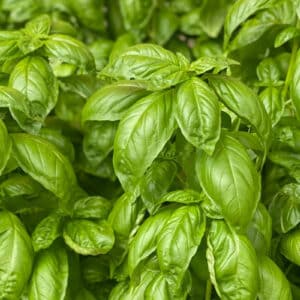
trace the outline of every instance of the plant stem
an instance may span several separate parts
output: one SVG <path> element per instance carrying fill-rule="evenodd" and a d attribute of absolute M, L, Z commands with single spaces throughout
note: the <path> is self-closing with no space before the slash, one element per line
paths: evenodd
<path fill-rule="evenodd" d="M 208 279 L 206 285 L 206 287 L 205 300 L 209 300 L 211 299 L 212 287 L 211 281 Z"/>

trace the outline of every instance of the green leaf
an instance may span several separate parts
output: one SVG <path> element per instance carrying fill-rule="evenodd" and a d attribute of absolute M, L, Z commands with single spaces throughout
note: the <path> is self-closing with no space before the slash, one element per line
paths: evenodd
<path fill-rule="evenodd" d="M 31 114 L 33 117 L 44 119 L 56 105 L 58 94 L 58 83 L 48 63 L 43 58 L 36 56 L 30 56 L 21 60 L 14 68 L 10 76 L 9 86 L 19 91 L 26 96 Z"/>
<path fill-rule="evenodd" d="M 263 204 L 259 203 L 255 212 L 252 219 L 247 228 L 247 235 L 252 244 L 257 252 L 257 253 L 266 255 L 270 252 L 272 233 L 272 219 L 267 210 Z"/>
<path fill-rule="evenodd" d="M 261 61 L 258 66 L 256 70 L 257 72 L 258 79 L 264 83 L 268 83 L 271 85 L 275 83 L 280 80 L 281 74 L 280 69 L 275 59 L 271 58 L 266 58 Z"/>
<path fill-rule="evenodd" d="M 150 214 L 154 214 L 157 209 L 158 209 L 160 200 L 163 195 L 167 192 L 173 181 L 177 171 L 177 167 L 176 163 L 170 160 L 162 160 L 164 161 L 157 160 L 159 161 L 154 161 L 150 168 L 147 171 L 141 181 L 140 188 L 141 192 L 141 196 L 144 204 L 150 213 Z"/>
<path fill-rule="evenodd" d="M 33 36 L 34 38 L 34 35 L 47 35 L 50 33 L 51 25 L 51 20 L 49 16 L 47 15 L 41 15 L 33 19 L 26 23 L 25 28 L 25 32 Z"/>
<path fill-rule="evenodd" d="M 300 239 L 300 230 L 296 228 L 296 230 L 290 232 L 284 235 L 281 241 L 280 246 L 280 252 L 289 260 L 295 264 L 299 266 L 300 266 L 300 251 L 299 247 Z"/>
<path fill-rule="evenodd" d="M 219 140 L 221 129 L 221 118 L 220 109 L 217 97 L 213 91 L 205 82 L 198 78 L 195 77 L 179 86 L 177 95 L 176 108 L 176 120 L 186 140 L 196 147 L 205 151 L 209 154 L 213 154 L 217 141 Z"/>
<path fill-rule="evenodd" d="M 292 39 L 293 39 L 300 36 L 300 30 L 297 28 L 293 26 L 287 26 L 289 27 L 285 28 L 278 33 L 275 40 L 274 47 L 277 48 L 281 46 Z"/>
<path fill-rule="evenodd" d="M 242 228 L 248 225 L 253 216 L 260 198 L 260 178 L 245 148 L 234 138 L 227 134 L 223 134 L 216 147 L 216 151 L 210 156 L 203 152 L 200 155 L 196 167 L 200 183 L 205 193 L 216 205 L 220 207 L 222 213 L 225 219 L 233 225 Z"/>
<path fill-rule="evenodd" d="M 88 121 L 115 121 L 119 120 L 123 118 L 127 110 L 138 100 L 149 94 L 145 89 L 146 85 L 140 82 L 136 81 L 121 81 L 104 87 L 95 92 L 88 100 L 84 107 L 82 111 L 82 122 L 83 124 Z"/>
<path fill-rule="evenodd" d="M 224 221 L 212 221 L 208 236 L 208 241 L 207 258 L 210 277 L 218 295 L 222 299 L 241 300 L 253 300 L 257 296 L 258 288 L 259 288 L 257 259 L 255 251 L 247 238 L 234 232 Z"/>
<path fill-rule="evenodd" d="M 285 106 L 284 104 L 284 100 L 281 94 L 281 90 L 278 88 L 270 86 L 263 90 L 259 95 L 259 97 L 264 106 L 267 113 L 270 117 L 272 125 L 273 126 L 275 126 L 280 120 L 283 115 Z"/>
<path fill-rule="evenodd" d="M 266 256 L 261 256 L 258 262 L 260 285 L 258 296 L 259 300 L 279 299 L 282 300 L 291 300 L 293 299 L 289 282 L 281 270 L 271 259 Z"/>
<path fill-rule="evenodd" d="M 53 213 L 44 218 L 41 222 L 37 225 L 32 234 L 32 242 L 34 249 L 36 252 L 50 247 L 53 242 L 61 235 L 62 220 L 63 216 L 58 213 Z"/>
<path fill-rule="evenodd" d="M 58 60 L 58 61 L 77 66 L 81 69 L 88 70 L 95 70 L 95 64 L 94 59 L 92 55 L 87 46 L 78 40 L 66 35 L 58 34 L 53 34 L 46 40 L 44 46 L 43 50 L 45 55 L 54 60 Z"/>
<path fill-rule="evenodd" d="M 0 259 L 1 263 L 0 276 L 0 298 L 5 299 L 19 299 L 23 290 L 28 282 L 31 272 L 33 261 L 33 251 L 30 238 L 23 225 L 15 215 L 7 211 L 0 211 Z"/>
<path fill-rule="evenodd" d="M 157 254 L 161 271 L 168 275 L 167 280 L 171 287 L 175 287 L 175 291 L 180 285 L 184 278 L 186 270 L 187 270 L 192 258 L 195 254 L 203 236 L 206 225 L 205 217 L 199 206 L 182 206 L 174 211 L 161 231 L 159 235 L 157 246 Z"/>
<path fill-rule="evenodd" d="M 75 219 L 69 221 L 64 225 L 63 234 L 64 239 L 67 245 L 77 253 L 84 255 L 94 255 L 105 254 L 111 250 L 113 246 L 115 240 L 114 233 L 110 225 L 106 221 L 102 221 L 98 223 L 87 220 L 79 219 Z"/>
<path fill-rule="evenodd" d="M 296 111 L 296 115 L 299 121 L 300 117 L 300 49 L 299 51 L 298 49 L 297 54 L 294 64 L 294 70 L 291 82 L 290 89 L 290 96 L 291 98 Z"/>
<path fill-rule="evenodd" d="M 125 27 L 127 30 L 136 29 L 142 28 L 146 26 L 149 21 L 156 6 L 157 0 L 119 0 L 120 9 L 122 14 L 123 20 Z"/>
<path fill-rule="evenodd" d="M 170 294 L 168 283 L 166 279 L 163 274 L 160 274 L 152 280 L 148 286 L 145 292 L 145 300 L 157 300 L 155 299 L 166 300 L 173 299 Z"/>
<path fill-rule="evenodd" d="M 12 144 L 10 139 L 5 125 L 3 121 L 0 118 L 0 139 L 1 143 L 0 148 L 0 175 L 2 175 L 2 173 L 5 168 L 11 153 Z"/>
<path fill-rule="evenodd" d="M 121 121 L 117 131 L 115 139 L 114 158 L 114 169 L 125 191 L 133 190 L 136 186 L 141 178 L 167 142 L 170 138 L 175 128 L 175 122 L 173 114 L 173 90 L 154 93 L 141 99 L 128 110 L 125 116 Z"/>
<path fill-rule="evenodd" d="M 67 251 L 65 249 L 61 244 L 54 244 L 51 248 L 41 251 L 38 255 L 36 259 L 35 264 L 32 275 L 29 285 L 29 300 L 61 300 L 65 299 L 67 292 L 69 273 L 69 268 Z"/>
<path fill-rule="evenodd" d="M 276 195 L 272 200 L 269 206 L 269 211 L 273 221 L 273 226 L 277 232 L 281 233 L 285 233 L 296 227 L 300 222 L 300 184 L 291 183 L 285 185 Z"/>
<path fill-rule="evenodd" d="M 108 216 L 112 206 L 111 202 L 104 198 L 100 196 L 90 196 L 88 197 L 82 198 L 75 202 L 74 207 L 73 216 L 77 218 L 89 218 L 106 219 Z"/>
<path fill-rule="evenodd" d="M 169 208 L 159 212 L 154 216 L 148 217 L 139 228 L 131 243 L 129 248 L 128 259 L 128 265 L 129 273 L 131 276 L 136 268 L 156 250 L 157 242 L 163 228 L 172 214 L 174 210 Z"/>
<path fill-rule="evenodd" d="M 105 75 L 119 79 L 123 79 L 130 80 L 134 79 L 139 80 L 144 80 L 147 85 L 149 90 L 160 90 L 177 84 L 187 79 L 188 77 L 188 71 L 189 63 L 188 59 L 179 53 L 175 54 L 157 45 L 151 44 L 140 44 L 128 48 L 104 68 L 101 73 Z"/>
<path fill-rule="evenodd" d="M 241 24 L 250 16 L 254 14 L 258 11 L 263 9 L 266 8 L 274 3 L 274 0 L 254 0 L 250 1 L 246 0 L 238 0 L 230 7 L 225 19 L 224 32 L 225 30 L 224 41 L 226 47 L 232 34 L 238 27 Z"/>
<path fill-rule="evenodd" d="M 19 165 L 23 170 L 46 188 L 52 192 L 58 197 L 62 199 L 60 206 L 65 207 L 69 202 L 72 190 L 76 184 L 76 178 L 72 167 L 68 159 L 58 151 L 54 145 L 42 138 L 31 135 L 19 133 L 11 135 L 13 143 L 13 155 L 16 159 Z"/>
<path fill-rule="evenodd" d="M 20 49 L 19 50 L 18 43 L 19 39 L 23 36 L 21 32 L 19 31 L 0 31 L 0 60 L 1 62 L 5 62 L 6 60 L 10 60 L 16 58 L 21 57 L 23 54 Z"/>
<path fill-rule="evenodd" d="M 240 81 L 234 78 L 223 76 L 215 76 L 209 75 L 209 82 L 213 87 L 220 98 L 228 108 L 254 127 L 262 140 L 262 144 L 266 146 L 269 142 L 270 126 L 270 121 L 268 116 L 262 104 L 259 100 L 256 94 L 248 87 Z"/>

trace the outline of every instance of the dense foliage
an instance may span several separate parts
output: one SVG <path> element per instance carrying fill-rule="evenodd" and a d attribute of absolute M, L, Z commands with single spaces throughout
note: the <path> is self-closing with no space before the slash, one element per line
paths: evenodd
<path fill-rule="evenodd" d="M 0 274 L 0 300 L 185 300 L 223 299 L 228 300 L 285 300 L 300 299 L 300 53 L 298 46 L 300 34 L 300 0 L 294 0 L 46 0 L 1 0 L 0 5 Z"/>

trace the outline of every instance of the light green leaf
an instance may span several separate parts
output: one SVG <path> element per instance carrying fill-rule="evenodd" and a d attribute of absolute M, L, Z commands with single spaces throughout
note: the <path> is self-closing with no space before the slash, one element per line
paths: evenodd
<path fill-rule="evenodd" d="M 113 121 L 120 120 L 124 115 L 129 108 L 138 100 L 150 93 L 146 91 L 146 85 L 140 82 L 136 81 L 121 81 L 104 87 L 95 92 L 88 100 L 84 107 L 82 111 L 82 122 L 83 124 L 88 121 Z"/>
<path fill-rule="evenodd" d="M 25 28 L 25 32 L 29 34 L 34 38 L 34 35 L 48 35 L 50 31 L 51 27 L 51 20 L 49 16 L 45 14 L 46 15 L 41 15 L 33 19 L 26 23 Z"/>
<path fill-rule="evenodd" d="M 280 68 L 278 64 L 275 59 L 271 58 L 266 58 L 261 61 L 258 66 L 256 70 L 258 78 L 261 82 L 266 83 L 273 84 L 279 81 L 281 76 Z"/>
<path fill-rule="evenodd" d="M 261 256 L 258 262 L 260 285 L 258 296 L 258 300 L 267 300 L 271 299 L 278 300 L 291 300 L 293 299 L 289 282 L 281 270 L 271 259 L 266 256 Z"/>
<path fill-rule="evenodd" d="M 297 28 L 293 26 L 288 26 L 290 27 L 285 28 L 278 33 L 275 40 L 274 47 L 277 48 L 281 46 L 292 39 L 293 39 L 300 36 L 300 30 Z"/>
<path fill-rule="evenodd" d="M 23 36 L 23 34 L 19 31 L 0 31 L 0 61 L 2 62 L 6 62 L 4 61 L 20 57 L 23 55 L 22 51 L 20 50 L 18 46 L 18 42 Z"/>
<path fill-rule="evenodd" d="M 208 236 L 208 241 L 207 258 L 210 278 L 220 298 L 226 300 L 252 300 L 256 298 L 259 286 L 258 278 L 258 272 L 257 259 L 255 251 L 247 238 L 234 232 L 224 221 L 212 221 Z"/>
<path fill-rule="evenodd" d="M 173 299 L 170 294 L 168 283 L 166 279 L 163 274 L 160 274 L 152 280 L 148 286 L 145 292 L 145 300 L 158 300 L 156 299 L 162 300 L 166 300 Z"/>
<path fill-rule="evenodd" d="M 245 148 L 234 138 L 229 135 L 224 133 L 221 138 L 216 147 L 216 151 L 210 156 L 203 152 L 200 155 L 196 167 L 200 183 L 205 193 L 220 209 L 225 219 L 233 225 L 239 227 L 243 227 L 247 226 L 253 216 L 260 198 L 260 178 Z"/>
<path fill-rule="evenodd" d="M 57 238 L 61 235 L 62 220 L 63 216 L 58 213 L 53 213 L 44 218 L 41 222 L 37 225 L 32 234 L 32 242 L 34 249 L 36 252 L 42 250 L 40 249 L 45 249 L 51 246 L 51 245 L 55 240 Z"/>
<path fill-rule="evenodd" d="M 58 95 L 58 83 L 49 65 L 42 57 L 34 56 L 28 56 L 20 61 L 14 68 L 10 76 L 9 86 L 19 91 L 26 96 L 31 114 L 36 118 L 41 118 L 41 121 L 49 114 L 56 104 Z"/>
<path fill-rule="evenodd" d="M 157 0 L 119 0 L 120 9 L 122 14 L 124 25 L 125 23 L 125 28 L 128 30 L 137 29 L 145 27 L 149 21 L 156 6 Z"/>
<path fill-rule="evenodd" d="M 263 204 L 259 203 L 255 212 L 252 219 L 247 228 L 247 235 L 252 244 L 257 252 L 258 253 L 267 255 L 270 251 L 272 235 L 272 219 L 267 210 Z"/>
<path fill-rule="evenodd" d="M 175 128 L 175 122 L 173 114 L 173 90 L 154 93 L 140 100 L 131 107 L 127 112 L 125 116 L 121 121 L 117 131 L 115 139 L 114 158 L 114 169 L 125 191 L 133 190 L 136 186 L 141 178 L 167 142 L 170 138 Z"/>
<path fill-rule="evenodd" d="M 269 206 L 269 211 L 273 221 L 273 226 L 277 232 L 281 233 L 285 233 L 296 227 L 300 222 L 300 185 L 295 183 L 285 184 L 272 200 Z"/>
<path fill-rule="evenodd" d="M 186 140 L 196 147 L 205 151 L 209 154 L 213 153 L 216 144 L 219 139 L 221 128 L 221 114 L 218 99 L 213 91 L 205 82 L 198 78 L 194 77 L 180 86 L 177 93 L 176 110 L 176 120 Z"/>
<path fill-rule="evenodd" d="M 157 45 L 151 44 L 140 44 L 128 48 L 104 68 L 101 73 L 105 75 L 119 79 L 125 79 L 130 80 L 134 79 L 139 80 L 144 80 L 147 85 L 149 90 L 160 90 L 177 84 L 187 79 L 188 77 L 189 60 L 180 53 L 175 54 Z"/>
<path fill-rule="evenodd" d="M 106 221 L 102 221 L 98 223 L 92 221 L 80 219 L 75 219 L 69 221 L 64 225 L 63 234 L 64 239 L 67 245 L 77 253 L 84 255 L 94 255 L 105 254 L 111 250 L 113 246 L 115 240 L 114 233 L 110 225 Z"/>
<path fill-rule="evenodd" d="M 73 216 L 77 218 L 89 218 L 106 219 L 112 207 L 112 206 L 111 202 L 104 198 L 100 196 L 90 196 L 88 197 L 82 198 L 75 202 L 74 207 Z"/>
<path fill-rule="evenodd" d="M 213 87 L 220 98 L 228 108 L 254 127 L 261 138 L 263 145 L 268 145 L 269 140 L 270 128 L 270 121 L 262 103 L 259 100 L 256 94 L 248 87 L 240 81 L 234 78 L 223 76 L 215 76 L 209 75 L 209 82 Z"/>
<path fill-rule="evenodd" d="M 0 211 L 0 259 L 1 263 L 0 276 L 0 298 L 5 299 L 19 299 L 23 290 L 28 282 L 31 272 L 33 261 L 33 251 L 30 238 L 25 228 L 18 218 L 13 214 L 7 211 Z"/>
<path fill-rule="evenodd" d="M 183 206 L 175 210 L 164 226 L 159 235 L 157 246 L 157 254 L 161 271 L 164 273 L 168 274 L 167 280 L 171 288 L 175 288 L 176 291 L 180 287 L 192 258 L 195 254 L 203 236 L 206 225 L 205 217 L 199 206 Z"/>
<path fill-rule="evenodd" d="M 172 214 L 174 210 L 172 209 L 165 209 L 154 216 L 148 217 L 139 228 L 131 243 L 129 248 L 128 259 L 128 265 L 129 273 L 132 277 L 133 272 L 138 266 L 141 263 L 151 255 L 156 249 L 158 239 L 161 233 L 161 231 Z"/>
<path fill-rule="evenodd" d="M 69 274 L 69 270 L 68 257 L 66 249 L 60 244 L 54 244 L 51 248 L 41 251 L 38 255 L 36 259 L 35 264 L 32 275 L 29 285 L 29 300 L 64 300 L 66 296 L 67 292 Z"/>
<path fill-rule="evenodd" d="M 68 204 L 71 194 L 73 188 L 76 184 L 76 178 L 72 167 L 68 159 L 58 151 L 56 147 L 48 141 L 36 136 L 21 133 L 11 135 L 13 143 L 13 155 L 16 159 L 19 165 L 23 170 L 46 188 L 52 192 L 58 197 L 62 199 L 61 206 L 64 207 Z"/>
<path fill-rule="evenodd" d="M 300 266 L 300 230 L 296 228 L 296 230 L 290 232 L 284 235 L 281 241 L 280 246 L 280 252 L 289 260 L 293 263 L 299 266 Z"/>
<path fill-rule="evenodd" d="M 88 70 L 95 70 L 95 64 L 94 59 L 91 53 L 85 44 L 78 40 L 66 35 L 58 34 L 52 34 L 45 42 L 43 50 L 45 55 L 52 59 L 58 60 L 58 61 L 77 66 L 81 69 Z"/>
<path fill-rule="evenodd" d="M 292 79 L 290 87 L 290 96 L 294 105 L 296 111 L 296 115 L 299 120 L 300 118 L 300 50 L 298 50 L 296 58 L 294 64 L 294 70 Z"/>
<path fill-rule="evenodd" d="M 1 140 L 0 149 L 0 175 L 2 175 L 3 170 L 4 170 L 10 156 L 11 152 L 12 144 L 10 139 L 5 125 L 3 121 L 0 118 L 0 142 Z"/>
<path fill-rule="evenodd" d="M 154 161 L 150 168 L 147 171 L 141 181 L 140 188 L 141 192 L 141 196 L 144 204 L 150 213 L 150 214 L 154 214 L 158 208 L 160 204 L 160 200 L 163 195 L 167 192 L 173 181 L 177 171 L 177 166 L 175 162 L 170 160 Z"/>

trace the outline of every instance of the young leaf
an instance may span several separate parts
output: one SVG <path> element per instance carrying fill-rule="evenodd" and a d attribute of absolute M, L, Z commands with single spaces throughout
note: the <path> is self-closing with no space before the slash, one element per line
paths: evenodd
<path fill-rule="evenodd" d="M 18 41 L 22 38 L 23 34 L 19 31 L 0 31 L 0 61 L 3 62 L 7 60 L 13 59 L 16 58 L 21 57 L 23 54 L 18 46 Z"/>
<path fill-rule="evenodd" d="M 224 221 L 217 221 L 212 221 L 208 236 L 208 241 L 207 258 L 209 271 L 211 280 L 218 294 L 221 299 L 232 299 L 236 300 L 240 299 L 247 300 L 251 300 L 255 299 L 259 288 L 257 259 L 255 251 L 247 238 L 234 232 Z"/>
<path fill-rule="evenodd" d="M 2 174 L 3 170 L 4 170 L 10 156 L 12 145 L 10 138 L 9 138 L 7 130 L 5 125 L 3 121 L 0 118 L 0 142 L 1 140 L 0 149 L 0 175 Z"/>
<path fill-rule="evenodd" d="M 125 116 L 121 121 L 117 131 L 115 139 L 114 158 L 114 169 L 125 191 L 129 191 L 134 189 L 145 172 L 170 138 L 175 128 L 175 122 L 173 114 L 173 107 L 172 102 L 174 93 L 170 90 L 168 91 L 154 93 L 140 100 L 131 107 L 127 112 Z"/>
<path fill-rule="evenodd" d="M 297 28 L 293 26 L 288 26 L 290 27 L 285 28 L 281 31 L 279 33 L 276 37 L 274 45 L 275 48 L 277 48 L 281 46 L 292 39 L 293 39 L 300 36 L 300 30 Z"/>
<path fill-rule="evenodd" d="M 296 111 L 296 115 L 299 120 L 300 118 L 300 50 L 298 50 L 296 58 L 294 64 L 294 70 L 292 79 L 290 87 L 290 95 Z"/>
<path fill-rule="evenodd" d="M 68 159 L 58 151 L 55 146 L 42 138 L 31 135 L 19 133 L 11 135 L 13 143 L 13 155 L 16 159 L 20 167 L 27 173 L 46 188 L 52 192 L 58 197 L 62 199 L 61 207 L 65 207 L 70 199 L 72 189 L 76 184 L 76 178 L 72 167 Z"/>
<path fill-rule="evenodd" d="M 48 249 L 42 251 L 38 254 L 33 271 L 29 285 L 28 300 L 61 300 L 65 299 L 67 292 L 69 273 L 69 268 L 67 251 L 65 249 L 62 245 L 57 243 L 52 246 Z"/>
<path fill-rule="evenodd" d="M 174 179 L 177 169 L 176 163 L 170 160 L 164 160 L 162 161 L 154 161 L 150 168 L 147 171 L 141 181 L 140 188 L 141 192 L 141 196 L 144 204 L 150 213 L 150 214 L 154 214 L 156 210 L 157 210 L 159 206 L 158 202 L 160 202 L 161 197 L 167 192 Z"/>
<path fill-rule="evenodd" d="M 77 253 L 84 255 L 94 255 L 105 254 L 112 249 L 115 239 L 113 231 L 110 225 L 106 221 L 102 221 L 98 224 L 94 222 L 87 220 L 79 219 L 75 219 L 69 221 L 64 225 L 63 234 L 64 239 L 67 245 Z"/>
<path fill-rule="evenodd" d="M 51 245 L 55 240 L 57 238 L 61 235 L 62 220 L 63 216 L 58 213 L 54 213 L 49 215 L 40 222 L 36 227 L 33 233 L 32 234 L 32 242 L 34 249 L 36 252 L 42 249 L 45 249 L 51 246 Z"/>
<path fill-rule="evenodd" d="M 59 61 L 77 66 L 81 69 L 88 70 L 95 70 L 95 64 L 94 59 L 92 55 L 87 46 L 78 40 L 66 35 L 58 34 L 53 34 L 46 40 L 43 49 L 44 54 L 51 59 L 56 59 Z"/>
<path fill-rule="evenodd" d="M 157 300 L 155 299 L 165 300 L 172 299 L 172 297 L 170 294 L 168 283 L 165 276 L 163 274 L 159 274 L 159 276 L 155 277 L 150 283 L 147 288 L 145 292 L 145 300 Z"/>
<path fill-rule="evenodd" d="M 245 120 L 255 128 L 262 140 L 262 145 L 268 145 L 269 141 L 270 127 L 270 121 L 268 116 L 262 104 L 254 92 L 239 80 L 230 77 L 222 76 L 215 76 L 209 75 L 209 81 L 222 101 L 223 101 L 226 106 L 240 117 Z"/>
<path fill-rule="evenodd" d="M 260 285 L 258 296 L 258 300 L 267 300 L 271 299 L 286 300 L 291 300 L 293 299 L 289 282 L 281 270 L 271 259 L 266 256 L 261 256 L 258 261 L 258 265 Z"/>
<path fill-rule="evenodd" d="M 0 297 L 3 299 L 19 299 L 23 290 L 27 283 L 30 276 L 33 262 L 33 251 L 30 238 L 23 225 L 15 215 L 7 211 L 0 211 L 0 258 L 1 262 L 0 279 Z"/>
<path fill-rule="evenodd" d="M 162 272 L 168 274 L 167 280 L 169 284 L 177 290 L 180 286 L 184 278 L 186 269 L 187 270 L 192 258 L 195 254 L 203 236 L 206 225 L 205 217 L 200 208 L 201 207 L 194 205 L 196 206 L 183 206 L 175 210 L 159 234 L 159 238 L 157 244 L 157 252 L 160 268 Z"/>
<path fill-rule="evenodd" d="M 138 100 L 150 93 L 146 91 L 146 85 L 140 82 L 136 81 L 122 81 L 101 88 L 93 94 L 89 98 L 82 111 L 82 122 L 83 124 L 88 121 L 116 121 L 122 119 L 127 110 Z"/>
<path fill-rule="evenodd" d="M 129 80 L 133 79 L 140 80 L 144 80 L 150 90 L 161 90 L 175 85 L 187 79 L 188 77 L 189 60 L 179 53 L 175 54 L 157 45 L 151 44 L 140 44 L 128 48 L 104 68 L 101 73 L 108 76 L 120 79 L 125 79 Z"/>
<path fill-rule="evenodd" d="M 289 260 L 295 264 L 299 266 L 300 266 L 300 251 L 299 247 L 300 241 L 300 230 L 296 228 L 296 230 L 290 232 L 284 235 L 281 241 L 280 246 L 280 252 Z"/>
<path fill-rule="evenodd" d="M 44 119 L 56 105 L 58 94 L 58 83 L 48 63 L 43 58 L 36 56 L 30 56 L 21 60 L 14 68 L 10 76 L 9 86 L 19 91 L 26 96 L 31 114 L 31 115 Z"/>
<path fill-rule="evenodd" d="M 221 118 L 220 109 L 217 96 L 215 94 L 205 82 L 200 79 L 194 77 L 180 86 L 177 93 L 176 110 L 176 114 L 175 114 L 177 122 L 186 140 L 196 147 L 205 151 L 209 154 L 213 153 L 216 144 L 219 138 L 221 130 Z"/>
<path fill-rule="evenodd" d="M 41 15 L 37 17 L 26 23 L 25 28 L 25 32 L 33 36 L 33 37 L 36 35 L 47 35 L 50 33 L 51 25 L 51 20 L 49 16 L 45 14 L 46 15 Z"/>
<path fill-rule="evenodd" d="M 232 224 L 239 227 L 245 227 L 249 223 L 253 216 L 257 206 L 260 196 L 260 178 L 245 148 L 234 138 L 227 134 L 223 134 L 217 145 L 214 153 L 210 156 L 203 152 L 200 154 L 197 165 L 197 171 L 201 186 L 208 197 L 219 206 L 225 219 Z"/>

